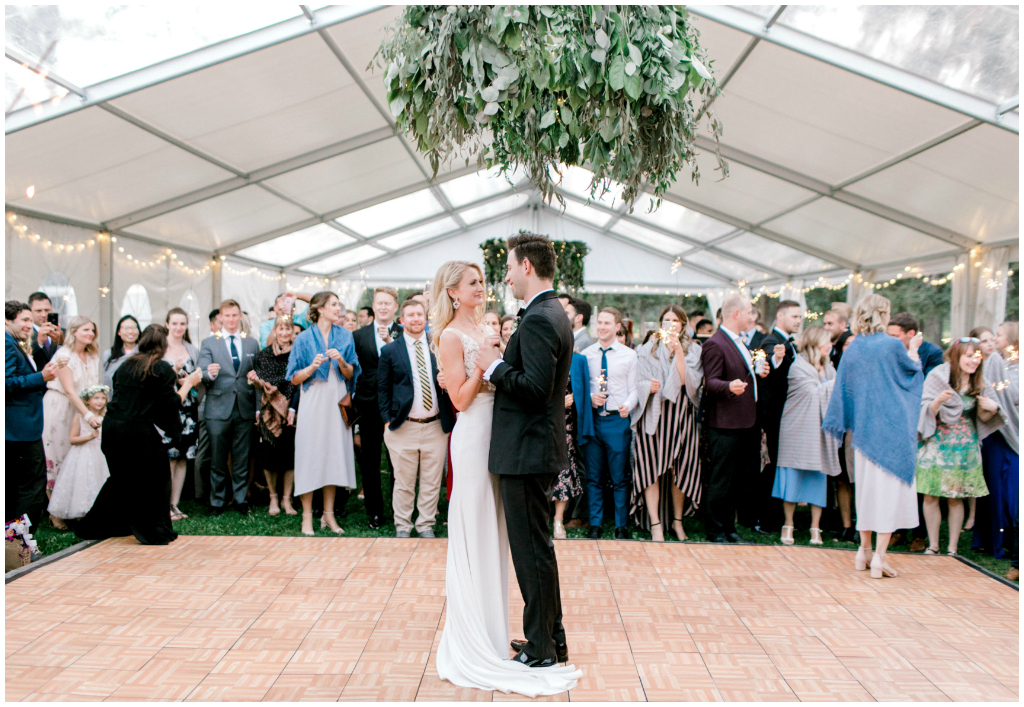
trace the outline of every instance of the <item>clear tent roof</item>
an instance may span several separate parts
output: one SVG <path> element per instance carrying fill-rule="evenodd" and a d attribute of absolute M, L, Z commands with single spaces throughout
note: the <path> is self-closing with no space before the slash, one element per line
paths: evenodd
<path fill-rule="evenodd" d="M 328 7 L 312 10 L 258 3 L 237 8 L 6 6 L 7 208 L 316 275 L 341 275 L 481 228 L 520 210 L 541 207 L 537 193 L 519 173 L 507 179 L 460 164 L 449 165 L 432 181 L 428 165 L 394 130 L 378 72 L 366 68 L 397 7 Z M 561 174 L 559 216 L 625 248 L 641 249 L 666 261 L 658 281 L 679 281 L 679 273 L 713 273 L 725 283 L 768 283 L 864 270 L 936 265 L 974 244 L 1016 243 L 1018 227 L 1018 8 L 999 6 L 690 6 L 724 90 L 715 107 L 726 128 L 721 149 L 730 164 L 730 178 L 721 181 L 707 155 L 700 156 L 702 184 L 679 182 L 656 210 L 645 197 L 627 213 L 615 186 L 591 199 L 589 171 L 574 167 Z"/>

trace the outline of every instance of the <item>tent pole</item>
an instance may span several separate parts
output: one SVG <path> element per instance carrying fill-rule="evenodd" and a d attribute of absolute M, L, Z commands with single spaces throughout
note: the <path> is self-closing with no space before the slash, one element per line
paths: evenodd
<path fill-rule="evenodd" d="M 222 260 L 215 258 L 211 266 L 211 272 L 212 298 L 211 303 L 214 308 L 219 308 L 222 298 Z"/>
<path fill-rule="evenodd" d="M 113 267 L 113 249 L 109 234 L 101 234 L 97 240 L 99 247 L 99 286 L 100 294 L 99 323 L 100 345 L 103 350 L 109 348 L 113 342 L 113 327 L 115 323 L 114 312 Z"/>

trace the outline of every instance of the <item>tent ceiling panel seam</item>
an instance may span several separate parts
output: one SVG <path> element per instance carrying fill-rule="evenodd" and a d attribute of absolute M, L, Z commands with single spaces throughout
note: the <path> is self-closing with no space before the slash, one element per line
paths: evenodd
<path fill-rule="evenodd" d="M 63 101 L 56 105 L 45 103 L 38 112 L 32 105 L 12 112 L 5 120 L 5 135 L 117 98 L 289 41 L 382 9 L 387 6 L 329 6 L 318 11 L 315 26 L 302 16 L 214 44 L 81 89 L 85 96 L 82 100 Z"/>
<path fill-rule="evenodd" d="M 1014 133 L 1019 133 L 1019 118 L 1010 113 L 999 114 L 1000 106 L 929 80 L 898 68 L 795 30 L 778 25 L 765 29 L 761 18 L 728 6 L 691 6 L 686 7 L 691 13 L 858 75 L 876 82 Z"/>
<path fill-rule="evenodd" d="M 768 161 L 748 152 L 722 144 L 719 147 L 721 155 L 725 158 L 808 190 L 844 203 L 889 221 L 893 222 L 934 238 L 968 249 L 976 245 L 977 241 L 961 234 L 868 199 L 854 195 L 838 187 L 834 187 L 822 181 Z M 696 136 L 696 145 L 704 150 L 715 151 L 714 141 L 704 136 Z"/>
<path fill-rule="evenodd" d="M 384 127 L 356 136 L 242 175 L 153 205 L 107 221 L 108 225 L 113 228 L 119 228 L 153 218 L 200 203 L 236 189 L 259 183 L 374 144 L 394 137 L 394 130 L 389 127 Z"/>

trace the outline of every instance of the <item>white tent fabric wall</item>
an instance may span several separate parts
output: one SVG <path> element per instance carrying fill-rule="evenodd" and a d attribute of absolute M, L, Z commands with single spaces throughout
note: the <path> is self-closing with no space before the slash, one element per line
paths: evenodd
<path fill-rule="evenodd" d="M 99 250 L 95 231 L 56 223 L 46 220 L 20 216 L 15 220 L 7 219 L 5 225 L 6 254 L 5 269 L 5 298 L 26 302 L 30 294 L 40 289 L 47 277 L 59 273 L 64 275 L 74 290 L 78 314 L 94 320 L 103 328 L 101 320 Z M 61 325 L 66 327 L 67 319 L 62 318 Z M 59 308 L 59 302 L 54 302 L 55 310 Z M 87 245 L 91 239 L 93 246 Z"/>
<path fill-rule="evenodd" d="M 422 286 L 438 263 L 456 256 L 479 258 L 478 242 L 525 227 L 559 238 L 580 238 L 595 250 L 586 263 L 589 290 L 723 293 L 748 285 L 753 295 L 802 280 L 806 286 L 860 272 L 849 299 L 898 274 L 944 276 L 972 248 L 1010 248 L 1009 261 L 1019 258 L 1019 100 L 1016 94 L 1019 41 L 1015 7 L 850 8 L 850 19 L 830 7 L 689 6 L 723 90 L 714 106 L 725 129 L 720 150 L 731 166 L 728 180 L 715 173 L 709 136 L 699 135 L 700 186 L 682 174 L 654 215 L 640 201 L 628 216 L 610 202 L 588 206 L 581 169 L 563 179 L 564 210 L 541 206 L 528 215 L 516 210 L 539 203 L 535 191 L 518 181 L 516 195 L 474 176 L 462 163 L 445 166 L 432 184 L 424 159 L 393 131 L 380 69 L 366 67 L 399 7 L 326 7 L 235 37 L 224 27 L 224 41 L 142 68 L 117 62 L 118 39 L 87 35 L 73 22 L 34 28 L 31 12 L 10 5 L 8 25 L 24 31 L 7 35 L 9 68 L 18 67 L 34 31 L 73 43 L 107 68 L 90 78 L 60 50 L 36 80 L 44 86 L 6 116 L 5 199 L 7 210 L 110 230 L 118 239 L 149 238 L 140 254 L 189 245 L 204 256 L 228 256 L 220 286 L 191 278 L 182 269 L 125 271 L 114 248 L 114 288 L 108 309 L 119 313 L 126 288 L 136 281 L 146 287 L 155 318 L 188 284 L 203 297 L 235 296 L 258 319 L 286 283 L 232 274 L 251 268 L 229 256 L 264 264 L 271 279 L 286 267 L 291 285 L 313 275 L 370 284 Z M 955 52 L 946 52 L 945 17 L 979 26 L 1000 48 L 997 56 L 974 34 Z M 977 305 L 986 321 L 1000 309 L 975 287 L 957 301 L 967 322 Z M 63 265 L 46 254 L 32 275 L 7 268 L 9 291 Z M 68 272 L 83 312 L 98 308 L 99 277 L 84 287 Z M 181 27 L 181 13 L 170 6 L 167 26 Z M 21 251 L 8 229 L 8 254 Z M 358 287 L 341 294 L 354 307 Z"/>
<path fill-rule="evenodd" d="M 1010 247 L 988 249 L 976 249 L 958 259 L 952 284 L 951 321 L 951 333 L 953 337 L 965 337 L 974 326 L 987 326 L 994 330 L 1004 319 L 1006 311 L 1007 287 Z"/>
<path fill-rule="evenodd" d="M 238 301 L 244 312 L 248 313 L 251 328 L 255 331 L 268 315 L 268 308 L 273 306 L 278 294 L 284 291 L 285 282 L 280 279 L 280 272 L 267 269 L 257 268 L 228 259 L 222 263 L 221 295 L 224 300 L 231 299 Z M 219 307 L 220 302 L 212 304 L 211 309 Z"/>

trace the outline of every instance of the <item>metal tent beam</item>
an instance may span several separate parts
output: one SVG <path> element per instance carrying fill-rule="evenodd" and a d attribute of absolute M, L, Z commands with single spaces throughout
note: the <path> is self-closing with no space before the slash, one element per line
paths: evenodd
<path fill-rule="evenodd" d="M 383 257 L 376 257 L 372 260 L 354 265 L 335 272 L 328 277 L 340 277 L 357 270 L 369 264 L 376 265 L 393 259 L 397 257 L 438 243 L 464 233 L 462 229 L 431 237 L 421 242 L 404 248 L 401 252 Z M 533 203 L 527 203 L 518 208 L 498 214 L 473 225 L 472 229 L 480 228 L 505 219 L 514 214 L 533 207 Z"/>
<path fill-rule="evenodd" d="M 280 236 L 315 225 L 321 222 L 325 223 L 366 208 L 428 188 L 433 184 L 426 182 L 418 182 L 413 184 L 325 213 L 311 219 L 307 219 L 267 232 L 238 241 L 217 250 L 217 254 L 229 254 Z M 444 175 L 437 183 L 441 183 L 474 173 L 479 170 L 475 167 L 455 170 Z M 345 232 L 354 235 L 359 235 L 349 231 Z"/>
<path fill-rule="evenodd" d="M 776 164 L 740 149 L 720 144 L 719 149 L 723 157 L 761 172 L 835 200 L 932 237 L 965 248 L 973 247 L 977 242 L 968 237 L 898 210 L 832 186 L 825 182 Z M 712 150 L 716 147 L 712 139 L 702 136 L 697 136 L 694 144 L 703 149 Z"/>
<path fill-rule="evenodd" d="M 388 139 L 394 136 L 393 129 L 384 127 L 312 151 L 251 172 L 247 174 L 236 173 L 236 176 L 194 191 L 112 219 L 106 222 L 110 228 L 121 228 L 181 209 L 247 186 L 260 183 L 264 181 Z M 182 147 L 195 154 L 195 150 L 188 147 Z M 170 140 L 171 144 L 177 143 Z"/>
<path fill-rule="evenodd" d="M 999 114 L 1000 106 L 964 93 L 795 30 L 777 24 L 769 29 L 764 28 L 762 18 L 729 6 L 691 6 L 687 8 L 689 12 L 769 42 L 923 99 L 932 103 L 1015 133 L 1019 133 L 1019 117 L 1009 112 Z"/>
<path fill-rule="evenodd" d="M 42 103 L 38 111 L 33 105 L 14 111 L 5 120 L 5 133 L 9 134 L 88 107 L 106 102 L 171 80 L 317 31 L 321 28 L 338 24 L 383 8 L 384 6 L 348 5 L 333 5 L 317 11 L 315 26 L 303 15 L 244 35 L 223 41 L 115 78 L 80 89 L 84 97 L 62 101 L 55 105 L 50 102 Z"/>

